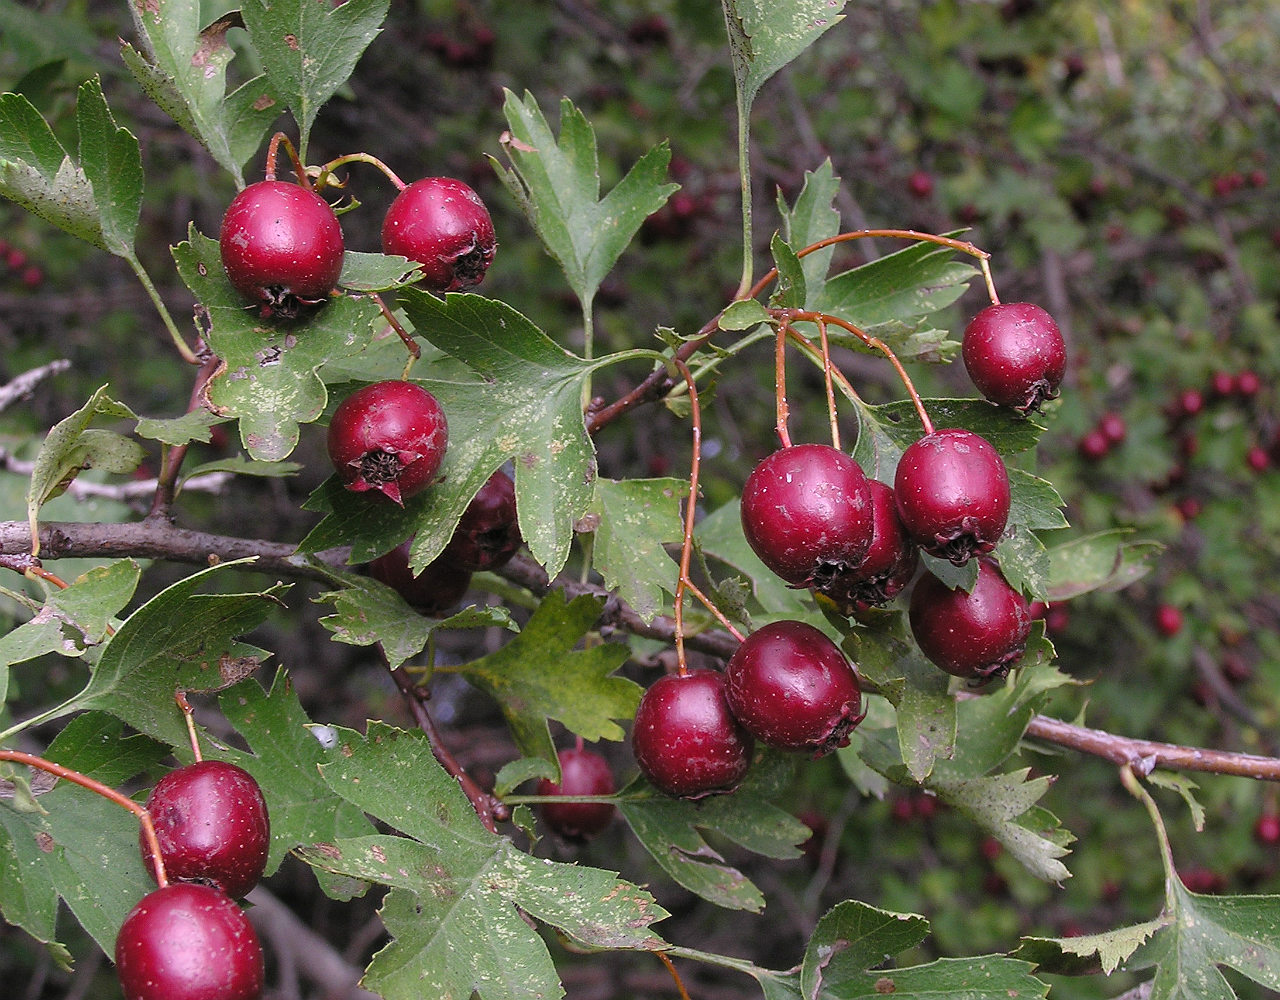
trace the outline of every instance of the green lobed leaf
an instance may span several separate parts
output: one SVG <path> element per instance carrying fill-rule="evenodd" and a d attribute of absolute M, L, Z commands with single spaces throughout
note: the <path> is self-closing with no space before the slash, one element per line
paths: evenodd
<path fill-rule="evenodd" d="M 1094 590 L 1108 591 L 1122 589 L 1145 575 L 1151 568 L 1150 562 L 1162 547 L 1156 542 L 1126 541 L 1133 529 L 1116 529 L 1085 536 L 1057 545 L 1049 550 L 1050 574 L 1047 591 L 1050 600 L 1066 600 Z"/>
<path fill-rule="evenodd" d="M 855 900 L 845 900 L 826 912 L 819 920 L 807 945 L 800 973 L 801 990 L 806 997 L 817 997 L 826 989 L 839 990 L 843 984 L 870 968 L 882 965 L 888 957 L 916 947 L 928 936 L 928 923 L 923 916 L 881 910 Z"/>
<path fill-rule="evenodd" d="M 156 0 L 129 5 L 140 45 L 122 44 L 122 60 L 151 99 L 201 144 L 221 167 L 243 186 L 243 165 L 259 148 L 280 110 L 264 75 L 256 76 L 228 95 L 226 73 L 236 53 L 227 40 L 227 32 L 241 22 L 237 14 L 218 17 L 212 24 L 202 25 L 202 4 L 197 0 Z"/>
<path fill-rule="evenodd" d="M 841 180 L 835 176 L 831 161 L 827 158 L 817 170 L 805 172 L 803 186 L 794 206 L 787 206 L 779 189 L 777 205 L 782 221 L 782 235 L 788 245 L 799 250 L 838 234 L 840 227 L 840 214 L 833 206 Z M 801 305 L 806 308 L 816 308 L 822 297 L 835 247 L 827 247 L 805 255 L 800 262 L 807 294 Z"/>
<path fill-rule="evenodd" d="M 741 299 L 730 304 L 723 312 L 718 321 L 719 328 L 726 331 L 741 331 L 751 329 L 760 324 L 770 322 L 770 316 L 764 306 L 754 299 Z"/>
<path fill-rule="evenodd" d="M 207 385 L 208 402 L 217 414 L 238 418 L 242 442 L 253 459 L 276 462 L 289 456 L 300 437 L 299 425 L 317 420 L 325 410 L 328 395 L 318 370 L 330 360 L 358 354 L 370 340 L 380 310 L 372 300 L 348 295 L 335 296 L 300 323 L 286 324 L 261 319 L 232 287 L 221 264 L 219 244 L 197 232 L 192 225 L 187 241 L 171 248 L 181 277 L 205 310 L 209 325 L 203 336 L 224 364 Z"/>
<path fill-rule="evenodd" d="M 1167 925 L 1167 920 L 1159 918 L 1152 921 L 1122 927 L 1099 933 L 1066 938 L 1024 938 L 1013 954 L 1033 962 L 1045 973 L 1067 975 L 1085 975 L 1100 972 L 1110 975 L 1153 935 Z"/>
<path fill-rule="evenodd" d="M 111 252 L 126 259 L 133 259 L 135 234 L 140 216 L 144 179 L 140 148 L 137 139 L 125 128 L 117 126 L 102 91 L 101 81 L 94 77 L 79 88 L 76 111 L 80 165 L 92 188 L 104 245 Z"/>
<path fill-rule="evenodd" d="M 664 142 L 643 155 L 608 194 L 601 198 L 597 145 L 593 128 L 581 111 L 566 98 L 561 101 L 558 138 L 546 121 L 535 97 L 527 91 L 522 99 L 508 89 L 504 109 L 510 131 L 504 147 L 512 166 L 500 170 L 500 176 L 524 211 L 549 252 L 561 266 L 573 290 L 583 304 L 590 303 L 603 280 L 632 239 L 646 217 L 661 208 L 679 185 L 664 182 L 671 152 Z"/>
<path fill-rule="evenodd" d="M 241 14 L 253 45 L 260 57 L 272 91 L 291 111 L 300 129 L 300 151 L 305 158 L 310 131 L 319 110 L 348 79 L 357 61 L 380 31 L 391 0 L 350 0 L 337 6 L 312 0 L 247 0 L 241 6 Z"/>
<path fill-rule="evenodd" d="M 358 291 L 381 292 L 400 287 L 420 277 L 418 264 L 404 257 L 374 253 L 349 251 L 344 251 L 342 268 L 339 279 L 340 287 Z"/>
<path fill-rule="evenodd" d="M 500 705 L 522 755 L 557 760 L 547 720 L 553 718 L 588 741 L 623 739 L 624 732 L 617 720 L 631 720 L 643 690 L 633 681 L 613 674 L 630 655 L 627 645 L 608 643 L 574 649 L 598 618 L 603 605 L 596 597 L 580 596 L 566 604 L 562 591 L 551 590 L 517 636 L 496 652 L 456 669 L 469 681 L 491 695 Z"/>
<path fill-rule="evenodd" d="M 176 418 L 155 418 L 141 417 L 137 420 L 136 431 L 139 436 L 151 440 L 157 440 L 167 445 L 174 446 L 186 445 L 193 441 L 208 443 L 211 439 L 210 428 L 226 420 L 202 407 L 198 407 Z"/>
<path fill-rule="evenodd" d="M 782 237 L 779 233 L 775 233 L 770 242 L 770 248 L 777 274 L 777 279 L 774 290 L 770 297 L 770 305 L 776 308 L 802 308 L 808 297 L 805 272 L 794 250 Z"/>
<path fill-rule="evenodd" d="M 664 593 L 674 593 L 679 568 L 665 546 L 679 544 L 683 536 L 680 501 L 688 492 L 687 482 L 666 478 L 646 480 L 596 480 L 596 498 L 588 512 L 599 517 L 592 549 L 593 566 L 602 574 L 606 587 L 613 589 L 648 623 L 663 609 Z"/>
<path fill-rule="evenodd" d="M 560 929 L 570 939 L 586 947 L 658 949 L 666 945 L 649 927 L 667 915 L 649 894 L 603 870 L 536 859 L 484 829 L 456 781 L 441 768 L 424 736 L 371 723 L 365 736 L 343 729 L 321 770 L 332 791 L 402 834 L 317 844 L 298 852 L 306 862 L 328 871 L 391 886 L 380 914 L 393 940 L 375 956 L 361 984 L 390 1000 L 415 1000 L 425 995 L 463 1000 L 476 993 L 484 1000 L 514 1000 L 535 994 L 550 997 L 563 996 L 555 966 L 540 937 L 522 918 L 521 913 Z"/>
<path fill-rule="evenodd" d="M 740 106 L 749 109 L 761 86 L 775 73 L 793 60 L 827 30 L 843 19 L 844 0 L 792 0 L 782 3 L 765 0 L 722 0 L 728 32 L 735 78 L 738 87 Z"/>

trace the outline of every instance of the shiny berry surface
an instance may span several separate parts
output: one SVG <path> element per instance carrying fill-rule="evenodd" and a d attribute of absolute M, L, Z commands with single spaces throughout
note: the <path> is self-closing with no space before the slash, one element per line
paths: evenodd
<path fill-rule="evenodd" d="M 316 193 L 297 184 L 264 180 L 248 186 L 233 198 L 222 219 L 219 238 L 221 261 L 231 283 L 243 296 L 260 304 L 263 316 L 279 315 L 285 319 L 295 317 L 303 306 L 324 301 L 337 285 L 343 262 L 344 244 L 341 226 L 331 206 Z"/>
<path fill-rule="evenodd" d="M 518 525 L 514 483 L 504 471 L 498 469 L 469 502 L 442 556 L 460 568 L 475 572 L 497 568 L 508 562 L 519 549 L 523 541 Z"/>
<path fill-rule="evenodd" d="M 733 714 L 756 739 L 773 748 L 809 752 L 816 758 L 849 743 L 849 734 L 863 717 L 861 687 L 856 672 L 842 651 L 820 630 L 802 622 L 784 620 L 767 624 L 749 634 L 725 665 L 726 697 Z"/>
<path fill-rule="evenodd" d="M 910 628 L 917 643 L 927 658 L 946 672 L 958 677 L 982 680 L 1002 675 L 1023 656 L 1032 621 L 1028 600 L 1008 584 L 993 561 L 982 558 L 974 587 L 967 593 L 960 589 L 952 590 L 931 574 L 923 574 L 913 589 L 909 611 Z"/>
<path fill-rule="evenodd" d="M 477 193 L 462 181 L 446 177 L 427 177 L 409 184 L 397 197 L 388 210 L 381 231 L 382 247 L 384 254 L 404 256 L 419 263 L 423 274 L 422 286 L 436 292 L 462 291 L 480 285 L 496 254 L 496 237 L 490 213 Z"/>
<path fill-rule="evenodd" d="M 347 489 L 358 492 L 376 490 L 398 504 L 429 486 L 446 454 L 448 431 L 445 414 L 433 395 L 417 384 L 405 381 L 391 380 L 365 385 L 343 400 L 334 412 L 328 431 L 328 452 L 337 473 Z"/>
<path fill-rule="evenodd" d="M 423 615 L 436 616 L 457 606 L 469 589 L 472 573 L 439 556 L 415 576 L 410 569 L 411 538 L 383 555 L 371 561 L 367 568 L 369 575 L 395 590 L 411 606 Z"/>
<path fill-rule="evenodd" d="M 855 566 L 835 575 L 821 591 L 834 600 L 843 613 L 848 614 L 871 607 L 887 604 L 907 587 L 914 575 L 919 562 L 918 548 L 909 537 L 898 513 L 896 501 L 892 488 L 877 480 L 868 480 L 873 512 L 873 532 L 871 545 L 863 559 Z"/>
<path fill-rule="evenodd" d="M 117 975 L 126 1000 L 255 1000 L 262 995 L 264 976 L 263 952 L 255 931 L 242 910 L 225 894 L 211 886 L 176 882 L 147 894 L 127 915 L 119 931 L 114 950 Z"/>
<path fill-rule="evenodd" d="M 245 770 L 225 761 L 205 760 L 170 771 L 158 781 L 145 802 L 153 822 L 169 880 L 212 882 L 233 898 L 242 897 L 259 882 L 265 869 L 270 845 L 270 826 L 266 802 L 257 781 Z M 148 845 L 139 839 L 144 860 L 150 869 Z"/>
<path fill-rule="evenodd" d="M 992 551 L 1007 527 L 1011 498 L 1008 472 L 997 450 L 981 436 L 961 428 L 946 428 L 924 435 L 905 450 L 895 472 L 894 491 L 900 516 L 909 536 L 926 552 L 960 565 L 973 555 Z"/>
<path fill-rule="evenodd" d="M 992 304 L 977 314 L 966 327 L 962 340 L 962 357 L 970 377 L 977 389 L 989 400 L 1026 414 L 1039 408 L 1043 401 L 1057 396 L 1066 368 L 1067 357 L 1065 341 L 1056 323 L 1046 310 L 1030 302 Z"/>
<path fill-rule="evenodd" d="M 741 510 L 742 525 L 748 543 L 766 567 L 794 587 L 821 586 L 831 577 L 859 563 L 870 547 L 874 527 L 870 492 L 865 474 L 854 459 L 829 445 L 803 444 L 779 449 L 761 461 L 749 476 L 742 491 Z"/>
<path fill-rule="evenodd" d="M 698 669 L 683 676 L 671 674 L 659 678 L 645 692 L 638 706 L 632 732 L 633 753 L 642 772 L 655 787 L 668 795 L 694 799 L 717 792 L 728 792 L 737 786 L 749 769 L 754 743 L 750 733 L 735 719 L 726 701 L 724 676 L 718 670 Z"/>
<path fill-rule="evenodd" d="M 543 796 L 612 795 L 616 790 L 616 784 L 608 763 L 602 755 L 586 748 L 571 748 L 558 752 L 561 774 L 560 783 L 542 778 L 537 787 L 537 794 Z M 611 823 L 616 811 L 613 803 L 562 802 L 540 804 L 539 811 L 544 821 L 557 835 L 571 842 L 584 842 L 599 834 Z"/>

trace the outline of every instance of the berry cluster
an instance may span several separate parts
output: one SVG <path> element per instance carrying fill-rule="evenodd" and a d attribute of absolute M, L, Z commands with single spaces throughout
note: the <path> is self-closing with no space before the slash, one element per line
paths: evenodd
<path fill-rule="evenodd" d="M 7 240 L 0 238 L 0 262 L 5 272 L 14 277 L 23 288 L 33 291 L 39 289 L 44 282 L 44 272 L 38 265 L 32 262 L 27 251 L 11 243 Z"/>

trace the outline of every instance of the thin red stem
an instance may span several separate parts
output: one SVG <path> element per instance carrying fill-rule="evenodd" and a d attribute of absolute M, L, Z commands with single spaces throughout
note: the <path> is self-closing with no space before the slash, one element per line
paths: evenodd
<path fill-rule="evenodd" d="M 775 350 L 775 386 L 776 432 L 782 447 L 791 447 L 791 442 L 787 425 L 789 414 L 789 407 L 786 399 L 785 344 L 789 322 L 784 318 L 777 331 Z"/>
<path fill-rule="evenodd" d="M 692 585 L 689 576 L 700 472 L 701 448 L 701 418 L 698 391 L 690 369 L 681 359 L 672 359 L 688 386 L 691 410 L 692 436 L 692 449 L 689 494 L 686 500 L 684 531 L 679 566 L 679 576 L 674 597 L 674 626 L 678 675 L 685 676 L 688 672 L 684 640 L 683 609 L 686 590 Z"/>
<path fill-rule="evenodd" d="M 402 191 L 408 186 L 384 161 L 368 153 L 360 152 L 341 156 L 320 166 L 316 171 L 318 181 L 327 183 L 327 175 L 333 173 L 336 169 L 349 163 L 363 163 L 374 166 L 388 178 L 398 191 Z M 334 183 L 334 186 L 341 187 L 345 184 Z"/>
<path fill-rule="evenodd" d="M 673 980 L 680 995 L 681 1000 L 691 1000 L 690 996 L 678 972 L 669 956 L 662 952 L 654 952 L 667 969 Z"/>
<path fill-rule="evenodd" d="M 312 185 L 308 174 L 287 134 L 282 132 L 275 132 L 269 143 L 266 161 L 265 179 L 269 181 L 277 180 L 277 164 L 279 147 L 283 145 L 296 173 L 299 185 L 310 190 Z"/>
<path fill-rule="evenodd" d="M 833 447 L 840 451 L 841 445 L 833 383 L 833 366 L 830 355 L 829 343 L 826 323 L 820 320 L 817 325 L 819 330 L 824 373 L 824 382 L 827 399 L 832 443 Z"/>
<path fill-rule="evenodd" d="M 185 691 L 179 689 L 175 691 L 174 698 L 176 703 L 183 714 L 193 753 L 194 760 L 198 762 L 202 761 L 202 753 L 199 743 L 193 717 L 194 710 L 186 696 Z"/>

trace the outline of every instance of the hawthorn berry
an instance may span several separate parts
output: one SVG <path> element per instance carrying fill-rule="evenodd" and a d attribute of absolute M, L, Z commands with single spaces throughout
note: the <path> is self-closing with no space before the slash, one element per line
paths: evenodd
<path fill-rule="evenodd" d="M 779 749 L 811 752 L 815 758 L 849 743 L 849 735 L 863 717 L 861 687 L 856 671 L 835 643 L 814 626 L 797 621 L 783 620 L 767 624 L 749 634 L 727 662 L 725 669 L 725 695 L 733 715 L 761 743 Z"/>
<path fill-rule="evenodd" d="M 537 785 L 537 794 L 543 796 L 611 795 L 617 790 L 613 775 L 606 758 L 594 751 L 581 747 L 558 751 L 561 775 L 559 783 L 542 778 Z M 599 834 L 611 823 L 616 810 L 610 802 L 552 802 L 539 805 L 540 814 L 549 827 L 563 839 L 576 843 L 584 842 Z"/>
<path fill-rule="evenodd" d="M 1253 835 L 1256 842 L 1263 846 L 1274 846 L 1280 843 L 1280 814 L 1273 812 L 1263 812 L 1256 821 L 1253 830 Z"/>
<path fill-rule="evenodd" d="M 435 397 L 421 386 L 407 381 L 390 380 L 365 385 L 339 403 L 328 428 L 328 452 L 338 475 L 347 489 L 357 492 L 377 490 L 399 505 L 430 484 L 445 455 L 448 434 L 446 417 Z"/>
<path fill-rule="evenodd" d="M 494 472 L 469 503 L 441 557 L 462 569 L 473 572 L 495 569 L 507 563 L 521 546 L 523 540 L 518 525 L 514 482 L 504 471 Z"/>
<path fill-rule="evenodd" d="M 1066 368 L 1066 345 L 1058 326 L 1047 311 L 1031 302 L 993 304 L 980 311 L 968 324 L 962 338 L 962 357 L 970 378 L 985 398 L 997 404 L 1010 407 L 1024 415 L 1039 409 L 1043 401 L 1057 396 Z"/>
<path fill-rule="evenodd" d="M 908 176 L 907 183 L 908 190 L 915 198 L 924 199 L 930 197 L 934 190 L 934 180 L 931 174 L 922 169 L 917 169 Z"/>
<path fill-rule="evenodd" d="M 652 785 L 670 796 L 692 799 L 734 790 L 748 771 L 754 747 L 753 738 L 732 713 L 726 699 L 724 674 L 712 669 L 696 669 L 684 674 L 667 674 L 655 681 L 644 693 L 637 708 L 632 731 L 632 747 L 639 768 Z"/>
<path fill-rule="evenodd" d="M 874 523 L 870 491 L 864 471 L 852 457 L 829 445 L 803 444 L 780 448 L 761 461 L 750 474 L 742 490 L 741 519 L 746 540 L 766 566 L 793 587 L 824 587 L 833 577 L 861 563 L 872 542 Z"/>
<path fill-rule="evenodd" d="M 1100 428 L 1094 428 L 1082 435 L 1077 444 L 1077 451 L 1084 460 L 1091 462 L 1098 462 L 1110 452 L 1111 444 L 1106 435 Z"/>
<path fill-rule="evenodd" d="M 1122 444 L 1127 436 L 1127 423 L 1120 414 L 1113 412 L 1106 412 L 1098 421 L 1097 429 L 1111 446 Z"/>
<path fill-rule="evenodd" d="M 821 587 L 821 592 L 832 599 L 845 614 L 887 604 L 910 583 L 919 562 L 918 549 L 908 536 L 898 513 L 896 501 L 892 488 L 878 480 L 868 479 L 872 508 L 873 533 L 869 550 L 858 564 L 834 575 Z"/>
<path fill-rule="evenodd" d="M 242 910 L 228 896 L 217 889 L 204 884 L 173 882 L 146 895 L 126 916 L 117 935 L 114 951 L 117 975 L 126 1000 L 256 1000 L 262 995 L 264 980 L 264 959 L 258 936 Z"/>
<path fill-rule="evenodd" d="M 894 492 L 900 517 L 910 537 L 926 552 L 960 565 L 973 555 L 992 551 L 1005 531 L 1012 499 L 1006 466 L 995 448 L 980 435 L 958 427 L 932 431 L 911 444 L 904 452 L 895 471 Z"/>
<path fill-rule="evenodd" d="M 1157 606 L 1155 613 L 1155 627 L 1163 636 L 1172 638 L 1182 630 L 1184 623 L 1183 612 L 1177 607 L 1168 603 L 1163 603 Z"/>
<path fill-rule="evenodd" d="M 395 590 L 412 607 L 421 614 L 434 617 L 454 607 L 460 602 L 470 586 L 472 573 L 442 556 L 434 560 L 415 576 L 410 567 L 410 551 L 412 542 L 411 538 L 370 562 L 367 569 L 370 576 Z"/>
<path fill-rule="evenodd" d="M 385 215 L 381 231 L 383 254 L 403 256 L 419 263 L 424 287 L 438 293 L 466 290 L 481 283 L 495 256 L 497 242 L 490 213 L 479 195 L 463 181 L 447 177 L 427 177 L 411 183 L 400 192 Z"/>
<path fill-rule="evenodd" d="M 204 760 L 172 770 L 158 781 L 144 804 L 151 816 L 166 871 L 170 880 L 212 883 L 233 898 L 241 898 L 261 880 L 270 846 L 270 825 L 266 802 L 257 781 L 245 770 L 232 763 L 216 760 Z M 147 867 L 155 875 L 148 846 L 140 836 L 140 848 Z"/>
<path fill-rule="evenodd" d="M 979 561 L 977 578 L 971 590 L 951 589 L 931 573 L 922 575 L 913 588 L 908 615 L 912 634 L 924 655 L 947 673 L 979 682 L 1002 675 L 1023 656 L 1032 621 L 1028 603 L 1024 596 L 1009 585 L 993 561 L 984 557 Z"/>
<path fill-rule="evenodd" d="M 268 180 L 249 185 L 233 198 L 222 219 L 219 240 L 222 264 L 232 285 L 246 298 L 259 304 L 262 317 L 295 318 L 303 307 L 325 301 L 337 284 L 343 261 L 344 245 L 341 227 L 332 207 L 315 192 L 298 184 Z"/>

